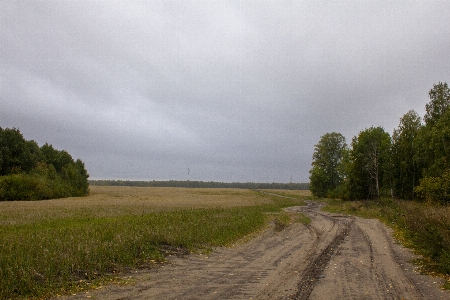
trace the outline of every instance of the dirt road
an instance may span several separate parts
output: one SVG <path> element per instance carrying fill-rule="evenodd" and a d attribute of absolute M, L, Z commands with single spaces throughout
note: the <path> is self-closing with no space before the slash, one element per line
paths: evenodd
<path fill-rule="evenodd" d="M 218 248 L 210 255 L 189 255 L 185 257 L 169 256 L 170 263 L 150 270 L 140 270 L 130 275 L 137 282 L 132 285 L 111 285 L 99 290 L 63 298 L 65 299 L 84 299 L 88 298 L 105 299 L 363 299 L 450 299 L 450 292 L 441 290 L 442 280 L 418 274 L 414 266 L 407 262 L 413 257 L 410 251 L 394 243 L 390 235 L 390 230 L 376 220 L 367 220 L 355 217 L 329 214 L 321 211 L 319 202 L 308 202 L 307 206 L 287 208 L 292 212 L 302 212 L 308 215 L 312 221 L 310 225 L 292 224 L 282 231 L 268 230 L 246 243 L 230 248 Z"/>

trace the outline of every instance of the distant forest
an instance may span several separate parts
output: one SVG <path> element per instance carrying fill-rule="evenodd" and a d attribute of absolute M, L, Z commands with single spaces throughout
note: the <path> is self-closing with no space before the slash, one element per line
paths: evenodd
<path fill-rule="evenodd" d="M 203 181 L 179 181 L 175 180 L 165 181 L 140 181 L 118 180 L 90 180 L 88 184 L 95 186 L 127 186 L 150 187 L 174 187 L 197 188 L 231 188 L 254 189 L 279 189 L 302 190 L 309 190 L 309 183 L 262 183 L 248 182 L 244 183 L 236 182 L 229 183 L 225 182 L 215 182 L 211 181 L 207 182 Z"/>

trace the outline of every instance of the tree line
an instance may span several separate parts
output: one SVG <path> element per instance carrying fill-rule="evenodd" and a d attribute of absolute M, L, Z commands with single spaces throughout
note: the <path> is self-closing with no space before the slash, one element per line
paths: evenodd
<path fill-rule="evenodd" d="M 309 190 L 309 183 L 263 183 L 247 182 L 243 183 L 239 182 L 233 182 L 229 183 L 225 182 L 203 181 L 181 181 L 177 180 L 161 181 L 140 181 L 118 180 L 92 180 L 88 182 L 95 186 L 127 186 L 150 187 L 175 187 L 198 188 L 231 188 L 254 189 L 280 189 L 303 190 Z"/>
<path fill-rule="evenodd" d="M 60 151 L 55 149 L 47 143 L 40 148 L 34 140 L 26 141 L 18 129 L 0 128 L 0 201 L 15 200 L 36 200 L 77 196 L 86 196 L 89 192 L 89 185 L 87 179 L 89 176 L 82 161 L 78 159 L 75 161 L 68 152 L 64 150 Z"/>
<path fill-rule="evenodd" d="M 410 200 L 415 199 L 429 202 L 450 203 L 450 90 L 447 83 L 434 84 L 429 93 L 430 102 L 425 105 L 426 112 L 422 119 L 415 110 L 410 110 L 401 118 L 398 126 L 391 135 L 381 127 L 370 127 L 362 131 L 352 139 L 350 146 L 346 142 L 345 138 L 342 134 L 334 132 L 327 133 L 321 137 L 319 143 L 315 146 L 310 174 L 310 190 L 316 196 L 323 197 L 340 198 L 348 200 L 367 199 L 377 199 L 381 197 L 392 197 Z"/>

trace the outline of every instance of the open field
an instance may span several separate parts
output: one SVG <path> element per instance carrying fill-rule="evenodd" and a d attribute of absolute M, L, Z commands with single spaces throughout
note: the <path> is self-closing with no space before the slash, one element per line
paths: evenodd
<path fill-rule="evenodd" d="M 148 213 L 186 209 L 211 208 L 223 208 L 260 205 L 272 203 L 272 197 L 250 190 L 243 189 L 167 188 L 112 186 L 90 186 L 90 196 L 84 197 L 67 198 L 39 201 L 26 201 L 0 202 L 0 225 L 24 224 L 28 222 L 84 216 L 85 217 L 111 217 L 123 215 L 140 215 Z M 292 197 L 301 198 L 310 196 L 310 192 L 303 190 L 293 190 L 283 191 L 277 190 L 272 192 L 282 193 Z"/>
<path fill-rule="evenodd" d="M 279 197 L 255 191 L 234 189 L 208 189 L 121 187 L 91 187 L 91 195 L 83 198 L 70 198 L 31 202 L 0 202 L 0 298 L 46 297 L 60 293 L 85 289 L 115 278 L 115 274 L 141 266 L 148 266 L 164 261 L 166 254 L 208 251 L 213 247 L 230 245 L 247 236 L 262 229 L 271 218 L 281 224 L 289 223 L 289 214 L 279 212 L 284 207 L 303 204 L 301 197 L 307 197 L 308 193 L 304 191 L 286 191 L 292 198 Z"/>

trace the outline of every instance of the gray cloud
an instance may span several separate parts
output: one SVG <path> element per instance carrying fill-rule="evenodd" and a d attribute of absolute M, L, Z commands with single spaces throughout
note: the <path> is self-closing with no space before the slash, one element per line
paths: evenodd
<path fill-rule="evenodd" d="M 449 80 L 450 42 L 448 36 L 450 3 L 443 1 L 364 2 L 268 1 L 113 1 L 109 2 L 25 1 L 1 1 L 0 6 L 0 127 L 18 127 L 27 139 L 34 139 L 40 144 L 48 142 L 84 161 L 92 179 L 188 179 L 228 181 L 290 181 L 307 181 L 314 145 L 324 133 L 334 131 L 344 133 L 348 142 L 363 128 L 382 125 L 390 133 L 398 124 L 399 118 L 412 108 L 423 114 L 428 92 L 434 83 Z"/>

